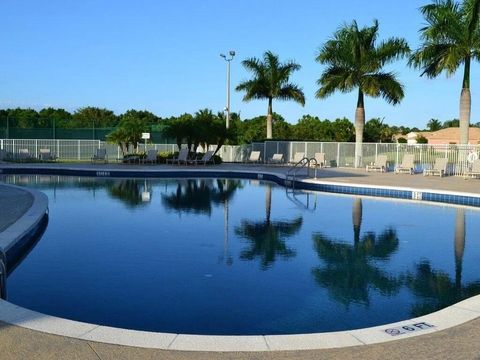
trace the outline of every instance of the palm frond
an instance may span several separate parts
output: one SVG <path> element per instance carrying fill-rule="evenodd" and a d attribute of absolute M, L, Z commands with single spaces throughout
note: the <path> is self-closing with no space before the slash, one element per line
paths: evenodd
<path fill-rule="evenodd" d="M 385 73 L 379 73 L 363 77 L 361 83 L 361 90 L 367 95 L 373 97 L 377 97 L 381 96 L 389 103 L 395 105 L 399 103 L 403 99 L 404 95 L 403 87 L 397 79 L 395 74 L 390 72 Z"/>
<path fill-rule="evenodd" d="M 286 101 L 287 100 L 292 100 L 302 105 L 303 107 L 305 104 L 305 96 L 301 88 L 294 84 L 286 84 L 286 85 L 279 89 L 279 91 L 277 95 L 277 99 Z"/>
<path fill-rule="evenodd" d="M 345 92 L 349 92 L 359 85 L 357 74 L 349 69 L 331 66 L 325 70 L 321 77 L 316 83 L 321 87 L 317 90 L 316 95 L 317 98 L 325 98 L 331 95 L 336 91 Z"/>
<path fill-rule="evenodd" d="M 423 70 L 421 74 L 431 78 L 437 77 L 441 72 L 446 71 L 448 75 L 452 75 L 463 62 L 466 55 L 469 55 L 464 53 L 464 49 L 454 44 L 434 43 L 427 44 L 413 53 L 409 60 L 409 64 L 415 67 Z"/>

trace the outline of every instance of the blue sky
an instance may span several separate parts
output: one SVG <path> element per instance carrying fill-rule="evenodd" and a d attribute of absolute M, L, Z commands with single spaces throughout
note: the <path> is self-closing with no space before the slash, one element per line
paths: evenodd
<path fill-rule="evenodd" d="M 294 60 L 303 67 L 293 75 L 291 81 L 302 87 L 306 97 L 305 108 L 293 102 L 274 102 L 274 110 L 294 124 L 304 113 L 331 119 L 345 116 L 353 121 L 356 102 L 356 91 L 349 94 L 337 93 L 325 100 L 317 100 L 314 95 L 323 66 L 314 61 L 320 46 L 331 37 L 338 27 L 355 19 L 360 26 L 371 25 L 374 18 L 380 22 L 380 40 L 393 36 L 404 37 L 413 49 L 419 45 L 418 30 L 424 23 L 418 8 L 430 1 L 340 0 L 333 1 L 307 0 L 156 0 L 117 1 L 97 0 L 3 0 L 0 4 L 2 27 L 0 34 L 0 108 L 27 107 L 38 109 L 49 106 L 65 108 L 70 111 L 86 106 L 106 107 L 119 114 L 129 109 L 148 110 L 163 117 L 209 108 L 220 112 L 226 104 L 226 63 L 218 54 L 234 49 L 237 54 L 231 65 L 231 111 L 240 111 L 242 119 L 266 114 L 267 101 L 242 102 L 242 94 L 232 90 L 240 81 L 248 79 L 249 75 L 240 64 L 244 58 L 259 57 L 268 49 L 279 55 L 281 61 Z M 435 79 L 420 78 L 418 71 L 408 68 L 404 60 L 386 68 L 397 73 L 400 80 L 405 86 L 405 98 L 399 106 L 388 105 L 383 99 L 366 98 L 366 118 L 381 117 L 387 124 L 423 127 L 431 117 L 442 121 L 458 117 L 462 73 L 461 69 L 451 79 L 443 75 Z M 472 123 L 480 121 L 479 87 L 478 62 L 472 67 Z"/>

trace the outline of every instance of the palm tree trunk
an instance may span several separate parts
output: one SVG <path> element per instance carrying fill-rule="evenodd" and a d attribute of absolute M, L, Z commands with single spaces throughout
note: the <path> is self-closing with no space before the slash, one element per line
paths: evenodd
<path fill-rule="evenodd" d="M 465 60 L 464 70 L 464 74 L 460 99 L 460 144 L 468 144 L 471 106 L 470 80 L 470 57 L 466 57 Z"/>
<path fill-rule="evenodd" d="M 355 150 L 355 160 L 354 164 L 355 168 L 361 167 L 363 162 L 362 157 L 363 159 L 363 153 L 362 149 L 363 143 L 363 136 L 365 121 L 365 113 L 364 104 L 363 93 L 360 89 L 359 92 L 356 111 L 355 112 L 355 131 L 356 135 Z"/>
<path fill-rule="evenodd" d="M 469 88 L 463 88 L 461 92 L 460 103 L 460 144 L 468 144 L 469 136 L 470 115 L 471 111 L 471 94 Z"/>
<path fill-rule="evenodd" d="M 267 119 L 267 139 L 272 139 L 272 132 L 273 134 L 272 127 L 272 112 L 273 114 L 272 107 L 272 98 L 269 98 L 268 108 Z"/>

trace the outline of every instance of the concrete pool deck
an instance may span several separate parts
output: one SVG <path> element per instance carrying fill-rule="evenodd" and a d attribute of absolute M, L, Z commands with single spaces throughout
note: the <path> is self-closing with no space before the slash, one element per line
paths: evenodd
<path fill-rule="evenodd" d="M 472 299 L 453 306 L 449 314 L 444 310 L 426 317 L 426 322 L 436 325 L 434 329 L 426 329 L 417 333 L 424 335 L 401 339 L 403 335 L 386 339 L 391 341 L 370 345 L 369 335 L 362 330 L 352 331 L 354 335 L 347 339 L 340 334 L 329 334 L 330 340 L 326 343 L 315 335 L 297 335 L 287 338 L 264 337 L 265 341 L 259 346 L 265 346 L 264 352 L 195 352 L 152 349 L 108 344 L 82 339 L 53 335 L 0 321 L 0 354 L 2 359 L 26 359 L 30 358 L 43 359 L 131 359 L 135 358 L 144 359 L 158 358 L 167 359 L 262 359 L 375 358 L 404 358 L 409 355 L 418 358 L 439 358 L 472 359 L 480 357 L 480 343 L 478 339 L 480 332 L 480 301 Z M 480 184 L 479 180 L 448 177 L 443 179 L 430 177 L 373 173 L 349 169 L 325 169 L 318 172 L 318 181 L 326 181 L 335 183 L 373 185 L 379 186 L 409 188 L 421 190 L 434 189 L 480 195 Z M 14 164 L 0 164 L 0 169 L 8 167 L 24 168 L 48 168 L 94 169 L 98 171 L 107 171 L 117 169 L 128 171 L 156 171 L 178 169 L 170 166 L 137 166 L 113 164 L 101 165 L 77 164 Z M 286 167 L 271 167 L 225 164 L 220 166 L 210 167 L 180 167 L 184 169 L 215 171 L 246 171 L 285 174 Z M 289 339 L 297 343 L 296 349 L 308 348 L 315 344 L 319 347 L 350 346 L 336 349 L 281 351 L 271 351 L 284 348 Z M 22 206 L 19 200 L 15 205 L 17 215 L 10 214 L 10 205 L 2 206 L 0 223 L 10 217 L 18 216 L 18 208 Z M 5 186 L 0 185 L 0 200 L 12 195 Z M 144 341 L 139 346 L 148 346 L 148 334 L 138 334 Z M 217 346 L 222 350 L 221 339 L 213 339 L 211 346 Z M 263 350 L 254 347 L 254 343 L 247 342 L 247 350 Z M 135 339 L 129 338 L 122 341 L 132 344 Z M 22 207 L 25 211 L 29 210 L 28 201 Z"/>

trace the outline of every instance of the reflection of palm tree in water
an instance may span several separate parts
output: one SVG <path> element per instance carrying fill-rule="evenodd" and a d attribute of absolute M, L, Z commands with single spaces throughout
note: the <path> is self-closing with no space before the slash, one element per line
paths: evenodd
<path fill-rule="evenodd" d="M 325 266 L 312 269 L 312 273 L 316 281 L 323 287 L 327 288 L 333 298 L 346 305 L 353 303 L 369 304 L 369 292 L 373 287 L 382 294 L 389 295 L 397 293 L 401 285 L 401 280 L 388 274 L 375 265 L 375 261 L 387 261 L 398 248 L 398 239 L 395 229 L 387 229 L 377 236 L 371 232 L 356 240 L 353 245 L 336 241 L 321 233 L 313 235 L 314 247 L 319 257 L 325 262 Z"/>
<path fill-rule="evenodd" d="M 456 210 L 455 231 L 455 240 L 454 244 L 455 264 L 455 280 L 457 288 L 461 288 L 461 281 L 462 273 L 463 259 L 465 244 L 465 210 L 461 208 Z"/>
<path fill-rule="evenodd" d="M 353 199 L 352 212 L 352 220 L 354 244 L 352 245 L 336 241 L 321 233 L 313 235 L 314 246 L 320 258 L 326 262 L 326 266 L 314 268 L 312 273 L 317 282 L 322 286 L 328 288 L 333 298 L 342 303 L 348 305 L 353 302 L 369 305 L 369 291 L 372 287 L 385 294 L 392 294 L 397 292 L 401 285 L 401 281 L 379 269 L 374 262 L 380 260 L 385 261 L 389 259 L 391 255 L 397 251 L 399 243 L 395 229 L 387 229 L 377 236 L 372 232 L 368 232 L 361 238 L 361 228 L 363 208 L 361 198 L 357 197 Z"/>
<path fill-rule="evenodd" d="M 166 195 L 162 195 L 162 203 L 167 207 L 178 211 L 179 212 L 206 214 L 211 214 L 212 208 L 212 204 L 220 204 L 231 198 L 240 185 L 240 181 L 236 180 L 229 180 L 219 179 L 215 181 L 211 179 L 189 179 L 182 181 L 178 181 L 177 185 L 176 192 Z"/>
<path fill-rule="evenodd" d="M 419 316 L 436 311 L 453 304 L 464 299 L 480 293 L 480 282 L 473 282 L 462 286 L 462 265 L 465 243 L 465 210 L 460 208 L 456 212 L 454 240 L 455 270 L 455 280 L 451 279 L 447 273 L 433 269 L 429 261 L 422 261 L 416 265 L 415 273 L 408 273 L 406 277 L 406 284 L 416 296 L 420 297 L 421 301 L 413 306 L 411 312 L 413 316 Z"/>
<path fill-rule="evenodd" d="M 266 194 L 265 210 L 266 210 L 265 220 L 256 222 L 247 220 L 242 220 L 241 225 L 235 228 L 235 234 L 250 241 L 250 247 L 241 253 L 240 258 L 246 260 L 252 260 L 259 257 L 261 261 L 261 268 L 264 270 L 268 269 L 276 260 L 277 256 L 287 259 L 295 256 L 296 252 L 287 246 L 284 239 L 293 235 L 298 232 L 303 222 L 303 218 L 299 216 L 293 220 L 285 221 L 271 221 L 271 193 L 272 189 L 270 184 L 265 184 Z"/>
<path fill-rule="evenodd" d="M 360 234 L 362 218 L 362 199 L 357 197 L 358 198 L 354 198 L 354 200 L 352 212 L 352 218 L 354 234 L 354 242 L 358 242 L 360 238 Z"/>
<path fill-rule="evenodd" d="M 135 207 L 146 204 L 142 201 L 142 197 L 140 189 L 140 181 L 135 179 L 130 179 L 126 180 L 122 180 L 107 184 L 107 190 L 111 197 L 116 198 L 120 200 L 130 207 Z"/>

